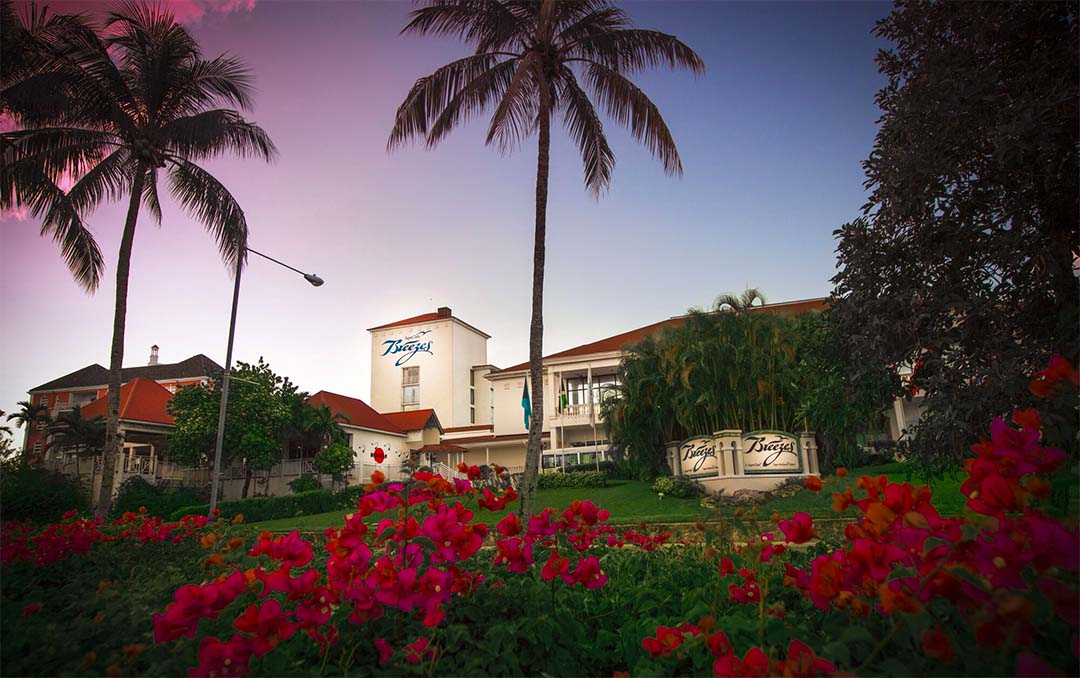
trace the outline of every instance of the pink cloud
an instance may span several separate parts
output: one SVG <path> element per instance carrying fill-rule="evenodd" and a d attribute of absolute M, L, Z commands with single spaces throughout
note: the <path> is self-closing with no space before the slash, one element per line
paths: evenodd
<path fill-rule="evenodd" d="M 229 14 L 254 10 L 257 0 L 138 0 L 140 3 L 166 9 L 172 13 L 178 22 L 188 25 L 197 23 L 209 14 Z M 86 14 L 96 19 L 104 19 L 111 5 L 104 3 L 89 4 L 84 0 L 50 0 L 47 7 L 51 13 L 66 14 Z M 20 0 L 16 6 L 25 6 L 31 4 L 26 0 Z"/>

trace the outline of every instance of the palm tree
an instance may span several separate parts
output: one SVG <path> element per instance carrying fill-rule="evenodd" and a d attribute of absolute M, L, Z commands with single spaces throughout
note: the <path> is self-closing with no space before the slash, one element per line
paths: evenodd
<path fill-rule="evenodd" d="M 92 419 L 83 419 L 80 406 L 74 406 L 71 410 L 61 413 L 50 428 L 50 439 L 45 449 L 73 450 L 76 456 L 76 475 L 81 478 L 80 460 L 84 456 L 90 456 L 93 460 L 105 446 L 106 425 L 104 417 L 99 416 Z M 91 489 L 96 481 L 96 463 L 92 464 Z"/>
<path fill-rule="evenodd" d="M 20 407 L 19 411 L 6 415 L 6 421 L 14 421 L 27 433 L 32 430 L 33 426 L 39 422 L 43 422 L 48 423 L 50 419 L 48 409 L 45 405 L 39 404 L 33 404 L 29 399 L 16 403 Z M 29 451 L 24 442 L 24 447 L 21 454 L 21 464 L 27 464 Z"/>
<path fill-rule="evenodd" d="M 95 510 L 105 516 L 111 507 L 114 463 L 119 449 L 118 416 L 131 251 L 136 225 L 143 204 L 160 224 L 159 170 L 166 170 L 174 197 L 211 232 L 228 267 L 241 268 L 245 260 L 248 230 L 244 213 L 226 187 L 196 163 L 230 151 L 271 160 L 277 152 L 267 134 L 228 106 L 247 109 L 251 102 L 251 78 L 244 64 L 229 56 L 204 59 L 196 42 L 165 8 L 125 3 L 107 16 L 104 38 L 82 22 L 66 27 L 60 40 L 48 35 L 36 44 L 48 58 L 44 67 L 3 90 L 3 104 L 25 128 L 4 135 L 4 151 L 12 156 L 1 185 L 12 188 L 5 200 L 30 206 L 32 213 L 43 218 L 43 232 L 61 233 L 65 256 L 77 281 L 90 292 L 97 287 L 103 267 L 96 245 L 81 219 L 105 198 L 129 200 L 117 264 L 115 307 L 110 359 L 106 441 L 102 483 Z M 45 89 L 39 82 L 45 74 L 63 82 L 64 104 L 59 111 L 44 110 L 24 90 Z M 79 177 L 64 197 L 55 195 L 55 180 L 64 172 Z"/>
<path fill-rule="evenodd" d="M 760 306 L 768 302 L 762 292 L 756 288 L 747 288 L 741 295 L 725 294 L 718 296 L 714 303 L 714 308 L 717 312 L 728 310 L 738 313 L 748 310 L 754 306 L 755 302 L 760 302 Z"/>
<path fill-rule="evenodd" d="M 627 16 L 607 0 L 429 0 L 429 5 L 413 11 L 404 32 L 461 38 L 476 51 L 417 80 L 398 110 L 387 145 L 391 150 L 421 136 L 429 149 L 436 145 L 458 124 L 493 107 L 486 141 L 508 152 L 534 133 L 538 136 L 530 355 L 532 414 L 522 490 L 522 513 L 526 517 L 531 513 L 540 458 L 543 419 L 542 356 L 543 319 L 542 314 L 551 119 L 559 113 L 583 160 L 585 186 L 597 197 L 610 185 L 615 158 L 592 100 L 596 100 L 611 117 L 624 126 L 658 158 L 669 175 L 681 175 L 682 167 L 675 143 L 655 104 L 628 78 L 649 66 L 686 67 L 696 74 L 704 72 L 704 63 L 696 53 L 672 35 L 633 28 Z"/>

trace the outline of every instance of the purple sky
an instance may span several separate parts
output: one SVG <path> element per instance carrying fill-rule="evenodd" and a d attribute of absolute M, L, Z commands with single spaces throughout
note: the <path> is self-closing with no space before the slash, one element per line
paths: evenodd
<path fill-rule="evenodd" d="M 466 53 L 461 43 L 398 35 L 412 5 L 404 2 L 271 2 L 248 0 L 185 0 L 177 5 L 208 57 L 227 51 L 246 60 L 256 76 L 256 107 L 249 117 L 267 129 L 281 152 L 275 165 L 227 158 L 206 165 L 231 190 L 247 213 L 252 247 L 327 280 L 317 290 L 289 271 L 252 256 L 241 290 L 235 357 L 250 362 L 263 355 L 275 370 L 312 392 L 325 389 L 368 399 L 370 347 L 368 327 L 450 305 L 455 315 L 491 334 L 489 361 L 501 367 L 527 359 L 534 203 L 535 140 L 508 158 L 483 145 L 486 119 L 461 128 L 432 152 L 416 146 L 388 155 L 384 148 L 396 108 L 415 79 Z M 872 98 L 883 82 L 872 59 L 882 43 L 869 34 L 875 20 L 889 12 L 888 4 L 633 2 L 625 6 L 637 25 L 676 34 L 704 58 L 708 71 L 704 77 L 658 70 L 636 80 L 660 107 L 680 149 L 686 176 L 668 179 L 655 159 L 612 122 L 605 128 L 618 159 L 611 191 L 597 202 L 583 189 L 581 163 L 560 125 L 553 138 L 548 224 L 545 354 L 645 325 L 754 285 L 773 302 L 827 295 L 835 266 L 833 230 L 858 215 L 865 200 L 861 163 L 872 147 L 878 113 Z M 93 362 L 108 366 L 116 258 L 125 205 L 107 203 L 88 218 L 108 263 L 102 289 L 90 297 L 77 288 L 51 240 L 41 238 L 34 219 L 0 219 L 0 318 L 0 408 L 11 413 L 27 389 Z M 161 345 L 161 362 L 174 362 L 201 352 L 223 363 L 232 283 L 208 234 L 166 197 L 161 228 L 144 213 L 135 236 L 127 320 L 126 365 L 145 364 L 151 343 Z"/>

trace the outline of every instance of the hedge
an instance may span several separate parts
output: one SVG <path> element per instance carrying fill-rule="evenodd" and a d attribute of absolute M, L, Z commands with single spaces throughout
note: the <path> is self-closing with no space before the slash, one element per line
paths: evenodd
<path fill-rule="evenodd" d="M 218 502 L 217 506 L 223 518 L 230 520 L 239 514 L 243 515 L 246 523 L 294 517 L 328 512 L 338 510 L 346 511 L 355 508 L 358 500 L 364 494 L 362 486 L 352 486 L 335 493 L 323 490 L 315 490 L 282 496 L 253 498 Z M 170 519 L 175 521 L 187 515 L 205 515 L 209 510 L 208 503 L 182 507 L 171 514 Z"/>
<path fill-rule="evenodd" d="M 701 496 L 705 493 L 704 487 L 699 483 L 683 476 L 662 476 L 657 478 L 652 487 L 652 491 L 675 497 L 684 498 L 693 498 Z"/>
<path fill-rule="evenodd" d="M 538 476 L 538 488 L 542 489 L 563 488 L 578 488 L 605 487 L 607 483 L 607 474 L 598 471 L 588 471 L 544 473 Z"/>
<path fill-rule="evenodd" d="M 5 467 L 0 475 L 0 513 L 4 521 L 17 520 L 30 520 L 36 522 L 50 522 L 58 520 L 68 509 L 77 509 L 83 513 L 90 507 L 86 489 L 78 480 L 47 469 L 25 465 L 20 465 L 14 468 Z"/>
<path fill-rule="evenodd" d="M 112 518 L 118 518 L 125 512 L 137 512 L 144 506 L 149 515 L 167 517 L 182 507 L 190 507 L 206 499 L 206 491 L 185 487 L 170 489 L 159 488 L 139 476 L 132 476 L 121 484 L 112 508 Z"/>

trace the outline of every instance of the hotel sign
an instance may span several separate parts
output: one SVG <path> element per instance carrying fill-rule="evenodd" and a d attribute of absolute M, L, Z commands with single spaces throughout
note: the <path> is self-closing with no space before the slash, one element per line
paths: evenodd
<path fill-rule="evenodd" d="M 422 337 L 432 330 L 423 330 L 417 333 L 401 339 L 393 339 L 384 341 L 385 350 L 382 356 L 390 356 L 395 359 L 394 366 L 402 366 L 419 353 L 432 354 L 432 340 L 422 341 Z"/>
<path fill-rule="evenodd" d="M 790 434 L 772 431 L 755 431 L 742 435 L 742 462 L 743 472 L 747 474 L 799 473 L 803 472 L 798 440 Z"/>
<path fill-rule="evenodd" d="M 683 475 L 691 476 L 700 475 L 717 475 L 719 470 L 715 439 L 711 437 L 700 437 L 687 440 L 681 444 L 678 451 L 679 457 L 679 464 Z"/>

